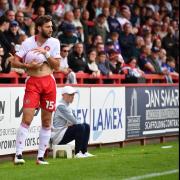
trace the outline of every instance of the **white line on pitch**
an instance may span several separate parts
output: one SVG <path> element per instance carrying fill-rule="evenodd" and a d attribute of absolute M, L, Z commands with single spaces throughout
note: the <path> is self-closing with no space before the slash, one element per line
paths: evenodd
<path fill-rule="evenodd" d="M 149 178 L 160 176 L 162 176 L 172 174 L 178 173 L 180 171 L 177 169 L 174 170 L 161 172 L 159 173 L 153 173 L 145 175 L 140 176 L 136 176 L 124 179 L 125 180 L 139 180 Z"/>

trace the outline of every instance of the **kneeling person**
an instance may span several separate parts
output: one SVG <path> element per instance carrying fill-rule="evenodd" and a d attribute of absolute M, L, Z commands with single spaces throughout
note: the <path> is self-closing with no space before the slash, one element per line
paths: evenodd
<path fill-rule="evenodd" d="M 89 124 L 85 123 L 79 124 L 77 121 L 76 117 L 73 115 L 72 110 L 69 106 L 73 101 L 74 99 L 75 93 L 78 93 L 77 92 L 73 87 L 69 86 L 65 86 L 62 90 L 62 99 L 55 112 L 53 120 L 52 135 L 51 137 L 53 144 L 57 144 L 61 145 L 62 144 L 66 144 L 74 140 L 75 140 L 75 157 L 78 158 L 92 157 L 93 155 L 87 152 L 88 141 L 89 141 L 90 128 Z"/>

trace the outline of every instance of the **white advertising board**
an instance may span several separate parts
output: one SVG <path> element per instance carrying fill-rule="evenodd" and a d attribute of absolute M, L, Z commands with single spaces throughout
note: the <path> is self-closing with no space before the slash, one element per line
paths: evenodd
<path fill-rule="evenodd" d="M 19 126 L 21 122 L 22 116 L 22 105 L 23 101 L 24 89 L 23 87 L 18 87 L 14 88 L 0 88 L 0 117 L 3 117 L 1 121 L 0 122 L 0 155 L 10 154 L 15 153 L 15 147 L 16 133 Z M 40 125 L 41 123 L 40 119 L 41 115 L 40 116 L 40 111 L 36 111 L 33 122 L 32 123 L 29 129 L 28 137 L 27 138 L 25 144 L 25 151 L 32 150 L 37 150 L 38 146 Z"/>
<path fill-rule="evenodd" d="M 101 143 L 107 143 L 123 141 L 125 140 L 125 87 L 105 87 L 99 87 L 95 88 L 91 88 L 91 127 L 90 144 Z"/>
<path fill-rule="evenodd" d="M 123 141 L 125 138 L 125 87 L 119 88 L 111 87 L 107 88 L 103 87 L 94 88 L 86 87 L 77 87 L 77 93 L 73 102 L 70 106 L 74 112 L 75 116 L 76 116 L 79 123 L 85 122 L 90 124 L 91 129 L 90 136 L 90 140 L 89 144 L 100 143 L 105 143 Z M 24 87 L 1 87 L 0 90 L 0 155 L 4 155 L 16 153 L 15 152 L 16 132 L 21 122 L 22 116 L 22 107 L 24 92 Z M 34 150 L 38 150 L 39 136 L 39 132 L 41 124 L 41 115 L 40 111 L 36 111 L 35 115 L 29 130 L 28 136 L 26 140 L 25 147 L 25 151 Z M 62 97 L 61 94 L 61 86 L 57 90 L 57 106 Z"/>

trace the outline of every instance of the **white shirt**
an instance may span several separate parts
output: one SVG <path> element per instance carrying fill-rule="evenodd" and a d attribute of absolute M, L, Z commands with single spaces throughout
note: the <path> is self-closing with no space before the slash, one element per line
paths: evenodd
<path fill-rule="evenodd" d="M 60 66 L 61 71 L 62 70 L 66 68 L 69 68 L 67 57 L 64 57 L 64 59 L 61 55 L 61 58 L 60 63 L 61 61 Z"/>
<path fill-rule="evenodd" d="M 36 48 L 41 47 L 45 49 L 50 53 L 51 57 L 56 58 L 60 58 L 60 44 L 59 40 L 52 37 L 47 39 L 44 44 L 40 46 L 38 45 L 36 40 L 36 36 L 32 36 L 28 38 L 22 43 L 20 50 L 21 51 L 16 52 L 16 55 L 22 59 L 24 59 L 25 55 L 31 50 Z"/>

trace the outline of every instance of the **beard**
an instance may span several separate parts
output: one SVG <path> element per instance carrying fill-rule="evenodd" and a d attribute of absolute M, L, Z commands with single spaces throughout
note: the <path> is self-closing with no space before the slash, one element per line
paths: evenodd
<path fill-rule="evenodd" d="M 44 31 L 42 31 L 41 34 L 42 37 L 46 39 L 51 37 L 52 33 L 47 33 Z"/>

